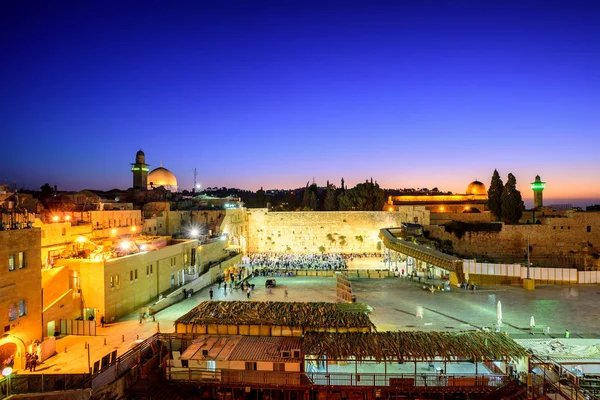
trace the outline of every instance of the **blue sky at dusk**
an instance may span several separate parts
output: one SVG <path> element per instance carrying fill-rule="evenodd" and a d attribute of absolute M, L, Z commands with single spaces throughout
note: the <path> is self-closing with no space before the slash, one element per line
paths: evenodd
<path fill-rule="evenodd" d="M 365 1 L 280 1 L 117 2 L 7 1 L 0 2 L 0 40 L 3 48 L 0 64 L 0 123 L 3 153 L 0 160 L 1 181 L 38 189 L 45 181 L 64 190 L 126 188 L 132 185 L 130 165 L 141 147 L 153 169 L 161 162 L 176 175 L 182 188 L 191 188 L 195 167 L 202 187 L 221 186 L 249 189 L 299 187 L 314 178 L 319 184 L 344 178 L 350 187 L 372 176 L 383 187 L 434 187 L 459 193 L 476 177 L 488 186 L 495 167 L 504 179 L 509 172 L 514 173 L 525 198 L 532 198 L 529 184 L 538 173 L 547 183 L 545 197 L 576 203 L 578 198 L 600 198 L 600 1 Z"/>

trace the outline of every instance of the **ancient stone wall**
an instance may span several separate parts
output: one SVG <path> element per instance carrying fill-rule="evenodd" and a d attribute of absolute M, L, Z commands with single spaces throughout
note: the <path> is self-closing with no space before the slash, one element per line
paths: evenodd
<path fill-rule="evenodd" d="M 370 212 L 352 211 L 326 212 L 269 212 L 265 209 L 248 209 L 249 233 L 248 251 L 253 252 L 278 252 L 311 253 L 320 252 L 321 247 L 327 252 L 357 253 L 362 252 L 377 252 L 380 240 L 378 236 L 380 228 L 399 227 L 403 222 L 429 224 L 429 212 L 422 206 L 406 206 L 395 212 L 377 211 Z"/>
<path fill-rule="evenodd" d="M 430 237 L 442 240 L 447 239 L 452 240 L 455 252 L 460 255 L 465 255 L 482 260 L 493 260 L 499 257 L 505 262 L 522 262 L 526 261 L 527 239 L 529 235 L 530 257 L 532 263 L 546 266 L 567 267 L 577 266 L 581 269 L 594 269 L 599 267 L 600 235 L 600 213 L 586 212 L 573 213 L 572 217 L 556 218 L 547 218 L 540 225 L 503 225 L 501 232 L 467 232 L 460 238 L 455 234 L 446 232 L 443 226 L 427 226 L 426 230 L 430 232 Z"/>

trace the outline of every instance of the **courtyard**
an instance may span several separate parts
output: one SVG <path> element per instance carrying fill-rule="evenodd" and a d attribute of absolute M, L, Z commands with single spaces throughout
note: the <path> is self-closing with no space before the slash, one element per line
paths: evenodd
<path fill-rule="evenodd" d="M 497 326 L 496 307 L 498 300 L 502 303 L 503 323 L 501 329 L 514 338 L 546 337 L 542 332 L 550 326 L 550 337 L 563 337 L 567 328 L 571 333 L 571 338 L 598 338 L 599 334 L 597 317 L 600 313 L 600 287 L 596 285 L 561 286 L 539 286 L 533 291 L 526 291 L 516 286 L 499 286 L 479 287 L 474 291 L 452 287 L 448 292 L 423 290 L 423 284 L 401 278 L 380 279 L 352 279 L 353 290 L 358 302 L 366 303 L 374 309 L 370 316 L 379 331 L 388 330 L 456 331 L 480 329 L 486 327 L 493 330 Z M 225 301 L 236 300 L 247 301 L 246 291 L 220 288 L 216 283 L 195 293 L 190 297 L 156 314 L 154 322 L 152 318 L 139 323 L 139 312 L 134 312 L 114 323 L 97 329 L 97 336 L 67 336 L 57 340 L 57 354 L 38 366 L 37 373 L 63 373 L 88 372 L 88 344 L 90 364 L 116 349 L 119 355 L 125 353 L 137 339 L 143 339 L 157 332 L 173 332 L 175 320 L 203 301 L 209 300 L 209 290 L 213 288 L 213 299 Z M 298 277 L 276 276 L 277 286 L 269 291 L 265 286 L 265 281 L 271 277 L 254 277 L 250 282 L 256 285 L 249 301 L 336 301 L 336 279 L 329 277 Z M 531 315 L 535 318 L 534 336 L 529 335 Z"/>

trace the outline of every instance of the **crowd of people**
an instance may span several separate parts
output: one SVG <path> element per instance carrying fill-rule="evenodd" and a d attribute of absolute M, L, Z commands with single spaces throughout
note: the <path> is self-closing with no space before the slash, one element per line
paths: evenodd
<path fill-rule="evenodd" d="M 372 257 L 380 257 L 380 255 L 373 253 L 358 253 L 354 254 L 330 253 L 309 253 L 301 254 L 279 253 L 250 253 L 243 261 L 254 268 L 263 268 L 267 270 L 341 270 L 347 269 L 347 263 L 357 258 Z"/>
<path fill-rule="evenodd" d="M 314 254 L 309 253 L 305 254 L 289 254 L 267 253 L 252 253 L 248 255 L 248 263 L 254 268 L 261 267 L 273 270 L 297 270 L 301 269 L 322 270 L 341 270 L 346 269 L 346 264 L 344 259 L 341 254 L 333 253 Z"/>

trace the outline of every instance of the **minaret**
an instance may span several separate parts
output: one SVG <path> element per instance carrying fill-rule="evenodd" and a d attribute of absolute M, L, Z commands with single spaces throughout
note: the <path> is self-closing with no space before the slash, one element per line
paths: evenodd
<path fill-rule="evenodd" d="M 136 154 L 136 162 L 131 164 L 132 165 L 133 181 L 133 189 L 147 189 L 147 178 L 149 169 L 148 167 L 149 165 L 145 163 L 145 156 L 144 152 L 140 149 Z"/>
<path fill-rule="evenodd" d="M 539 210 L 542 206 L 543 208 L 543 193 L 542 193 L 545 187 L 545 182 L 542 182 L 540 177 L 541 176 L 537 175 L 534 182 L 531 183 L 531 187 L 534 193 L 534 209 Z"/>

